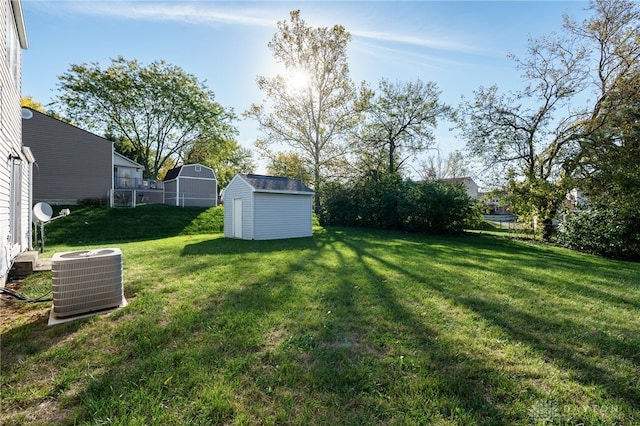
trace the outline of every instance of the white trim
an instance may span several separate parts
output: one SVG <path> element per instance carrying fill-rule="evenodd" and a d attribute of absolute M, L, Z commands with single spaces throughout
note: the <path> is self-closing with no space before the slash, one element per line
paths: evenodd
<path fill-rule="evenodd" d="M 27 38 L 23 12 L 21 2 L 20 0 L 11 0 L 11 3 L 13 11 L 14 19 L 20 43 L 20 47 L 23 49 L 28 49 L 28 42 Z"/>

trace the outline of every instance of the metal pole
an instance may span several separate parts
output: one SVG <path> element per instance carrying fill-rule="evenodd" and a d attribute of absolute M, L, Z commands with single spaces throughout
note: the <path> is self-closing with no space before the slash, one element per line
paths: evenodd
<path fill-rule="evenodd" d="M 40 222 L 40 234 L 41 244 L 41 248 L 40 252 L 43 253 L 44 253 L 44 222 Z"/>

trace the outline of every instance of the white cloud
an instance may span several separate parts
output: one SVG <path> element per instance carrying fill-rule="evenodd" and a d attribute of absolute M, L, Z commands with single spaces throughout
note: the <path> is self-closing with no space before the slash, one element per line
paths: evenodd
<path fill-rule="evenodd" d="M 266 27 L 275 28 L 277 17 L 270 18 L 263 8 L 243 8 L 239 10 L 231 3 L 203 2 L 184 2 L 180 1 L 170 2 L 127 1 L 109 1 L 77 0 L 75 1 L 62 1 L 32 2 L 31 5 L 58 15 L 62 15 L 70 13 L 121 19 L 155 21 L 165 21 L 199 23 L 205 24 L 240 25 L 256 27 Z"/>

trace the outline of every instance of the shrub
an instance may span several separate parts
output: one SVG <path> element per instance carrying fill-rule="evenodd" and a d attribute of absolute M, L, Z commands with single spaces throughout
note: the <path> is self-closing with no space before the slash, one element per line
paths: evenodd
<path fill-rule="evenodd" d="M 624 214 L 613 208 L 601 208 L 586 211 L 570 213 L 564 223 L 560 225 L 557 241 L 564 246 L 576 250 L 608 257 L 631 260 L 640 260 L 640 216 Z"/>
<path fill-rule="evenodd" d="M 402 179 L 395 175 L 370 175 L 345 185 L 333 184 L 326 187 L 321 220 L 324 225 L 358 226 L 382 229 L 403 229 L 411 232 L 442 233 L 460 232 L 466 227 L 474 225 L 481 220 L 480 208 L 468 195 L 462 185 L 439 182 L 431 182 L 417 183 Z"/>

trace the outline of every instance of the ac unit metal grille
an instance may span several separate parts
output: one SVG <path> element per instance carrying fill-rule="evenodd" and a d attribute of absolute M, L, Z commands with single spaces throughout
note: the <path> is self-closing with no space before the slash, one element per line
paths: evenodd
<path fill-rule="evenodd" d="M 123 288 L 122 255 L 120 249 L 113 248 L 83 251 L 56 253 L 52 259 L 53 301 L 53 313 L 58 317 L 64 317 L 102 310 L 119 306 L 124 300 Z"/>

